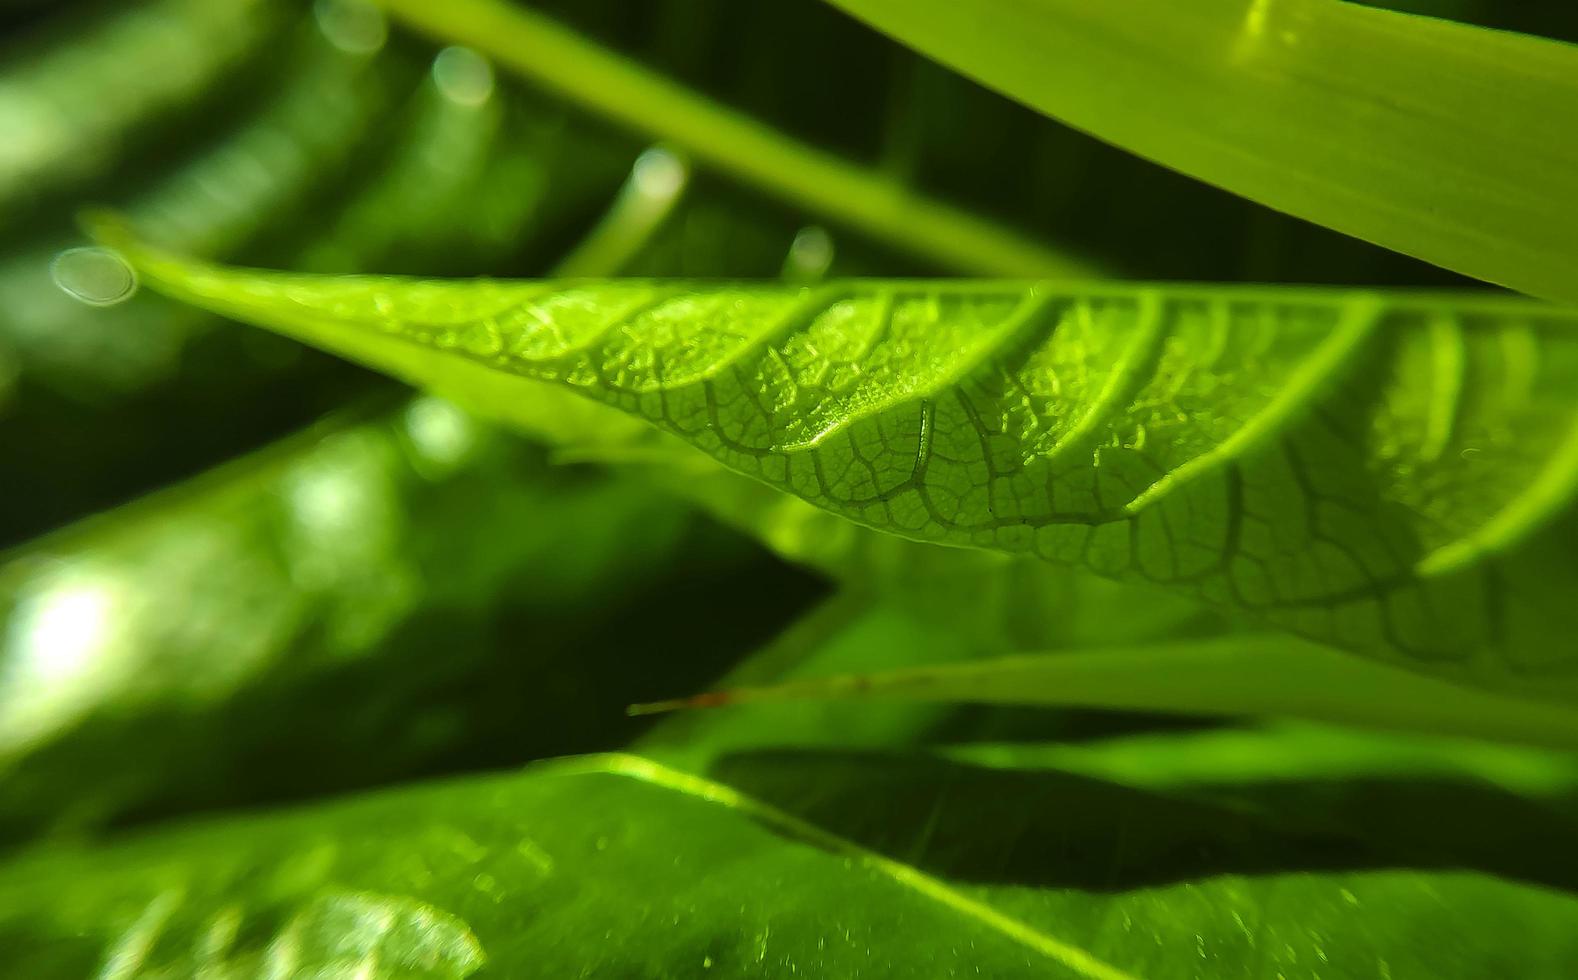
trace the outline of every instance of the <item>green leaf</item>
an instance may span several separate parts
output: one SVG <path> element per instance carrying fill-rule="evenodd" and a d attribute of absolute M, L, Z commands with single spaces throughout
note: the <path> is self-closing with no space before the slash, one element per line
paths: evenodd
<path fill-rule="evenodd" d="M 1078 978 L 1181 977 L 1565 976 L 1578 953 L 1578 901 L 1571 896 L 1574 828 L 1566 807 L 1533 820 L 1543 803 L 1455 778 L 1424 784 L 1378 775 L 1336 788 L 1298 776 L 1246 804 L 1239 784 L 1213 798 L 1162 793 L 1049 766 L 981 766 L 915 755 L 806 752 L 742 754 L 719 760 L 710 779 L 631 755 L 602 756 L 538 766 L 520 774 L 446 783 L 279 814 L 214 821 L 84 850 L 51 850 L 0 869 L 0 927 L 11 968 L 28 977 L 79 976 L 114 966 L 120 975 L 247 976 L 358 970 L 375 977 L 556 976 L 932 976 L 949 971 Z M 1482 832 L 1499 846 L 1453 852 L 1409 822 L 1432 822 L 1449 805 L 1461 830 Z M 1383 797 L 1397 804 L 1384 824 L 1327 817 L 1346 805 Z M 1136 748 L 1097 743 L 1089 768 L 1115 767 Z M 1514 815 L 1539 838 L 1509 849 L 1497 837 Z M 1275 759 L 1280 740 L 1270 735 L 1240 746 L 1252 759 Z M 1326 792 L 1327 810 L 1309 810 L 1307 793 Z"/>
<path fill-rule="evenodd" d="M 992 0 L 964 5 L 938 0 L 832 0 L 835 4 L 934 58 L 1029 106 L 1137 154 L 1273 207 L 1469 275 L 1553 299 L 1578 302 L 1578 141 L 1573 124 L 1578 97 L 1578 49 L 1572 45 L 1327 0 L 1150 0 L 1096 6 L 1081 0 Z"/>
<path fill-rule="evenodd" d="M 471 403 L 481 412 L 519 420 L 517 427 L 546 442 L 570 446 L 555 453 L 562 460 L 602 462 L 640 475 L 657 488 L 686 500 L 722 522 L 749 535 L 780 556 L 831 578 L 846 592 L 895 604 L 984 651 L 1000 652 L 1153 639 L 1170 630 L 1182 635 L 1222 631 L 1222 623 L 1199 603 L 1179 594 L 1102 579 L 1077 569 L 995 551 L 943 547 L 872 530 L 729 469 L 673 435 L 641 425 L 630 418 L 557 387 L 520 381 L 511 386 L 504 404 Z"/>
<path fill-rule="evenodd" d="M 728 465 L 856 522 L 910 538 L 1081 562 L 1106 575 L 1150 581 L 1342 648 L 1465 680 L 1563 698 L 1575 696 L 1570 637 L 1578 626 L 1573 490 L 1578 481 L 1578 317 L 1532 301 L 1447 294 L 1381 294 L 1263 288 L 852 281 L 813 288 L 644 282 L 423 282 L 385 278 L 331 279 L 227 269 L 165 256 L 108 231 L 153 287 L 227 315 L 253 321 L 421 384 L 507 406 L 521 379 L 556 382 L 667 429 Z"/>

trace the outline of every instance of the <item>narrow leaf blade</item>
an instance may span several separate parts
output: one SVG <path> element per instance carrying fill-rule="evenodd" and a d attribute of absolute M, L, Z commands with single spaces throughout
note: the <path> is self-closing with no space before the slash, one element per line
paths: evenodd
<path fill-rule="evenodd" d="M 1578 120 L 1578 46 L 1329 0 L 1143 0 L 1095 5 L 1079 0 L 986 0 L 966 5 L 939 0 L 832 0 L 835 4 L 905 43 L 1000 92 L 1115 145 L 1263 204 L 1466 274 L 1552 299 L 1578 301 L 1572 269 L 1578 258 Z"/>

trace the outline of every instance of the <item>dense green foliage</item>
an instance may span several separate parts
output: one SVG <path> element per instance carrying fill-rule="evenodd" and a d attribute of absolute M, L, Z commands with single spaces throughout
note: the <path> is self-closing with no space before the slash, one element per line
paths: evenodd
<path fill-rule="evenodd" d="M 1567 977 L 1578 973 L 1578 315 L 1544 300 L 1574 300 L 1573 126 L 1578 19 L 1564 4 L 1418 0 L 1401 13 L 1324 0 L 1008 4 L 852 1 L 765 4 L 190 0 L 64 5 L 0 3 L 8 51 L 0 69 L 0 437 L 0 972 L 30 977 Z M 1541 297 L 1516 297 L 1336 231 Z M 728 707 L 633 718 L 633 702 Z"/>

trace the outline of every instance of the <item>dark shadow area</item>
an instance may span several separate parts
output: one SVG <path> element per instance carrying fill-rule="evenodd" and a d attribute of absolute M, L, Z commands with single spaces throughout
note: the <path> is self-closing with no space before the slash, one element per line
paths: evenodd
<path fill-rule="evenodd" d="M 965 704 L 952 711 L 928 733 L 927 742 L 933 744 L 1067 742 L 1077 743 L 1138 734 L 1187 733 L 1234 727 L 1239 723 L 1233 720 L 1154 712 L 1137 712 L 1091 709 L 1053 709 L 1031 706 Z"/>
<path fill-rule="evenodd" d="M 1186 797 L 1147 791 L 1057 770 L 1000 770 L 920 756 L 881 753 L 772 751 L 739 754 L 721 759 L 711 774 L 743 791 L 870 849 L 950 880 L 995 884 L 1113 891 L 1227 875 L 1394 869 L 1475 871 L 1578 893 L 1578 823 L 1571 815 L 1577 801 L 1531 802 L 1491 786 L 1464 781 L 1361 779 L 1202 788 Z"/>
<path fill-rule="evenodd" d="M 190 366 L 164 384 L 150 386 L 132 397 L 91 401 L 24 379 L 0 420 L 0 479 L 6 487 L 6 506 L 0 513 L 0 548 L 12 547 L 88 514 L 105 510 L 174 482 L 192 477 L 221 462 L 288 436 L 333 410 L 379 391 L 391 396 L 398 390 L 392 383 L 332 357 L 265 335 L 252 336 L 233 326 L 199 338 L 182 357 Z M 114 411 L 115 439 L 106 439 L 103 430 L 105 411 Z M 206 370 L 217 363 L 227 364 L 224 370 Z"/>

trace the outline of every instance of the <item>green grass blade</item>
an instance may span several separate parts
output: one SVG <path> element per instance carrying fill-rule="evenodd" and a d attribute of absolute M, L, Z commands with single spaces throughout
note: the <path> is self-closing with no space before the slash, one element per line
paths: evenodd
<path fill-rule="evenodd" d="M 836 5 L 950 67 L 1051 116 L 1128 150 L 1261 203 L 1468 275 L 1555 300 L 1578 300 L 1578 47 L 1330 0 L 1134 0 L 1122 4 L 1080 0 L 832 0 Z"/>

